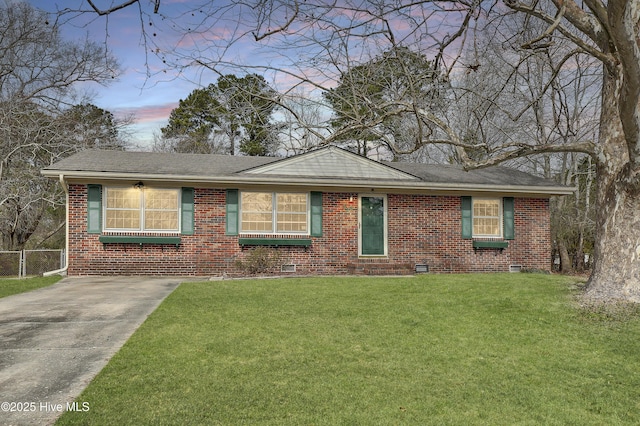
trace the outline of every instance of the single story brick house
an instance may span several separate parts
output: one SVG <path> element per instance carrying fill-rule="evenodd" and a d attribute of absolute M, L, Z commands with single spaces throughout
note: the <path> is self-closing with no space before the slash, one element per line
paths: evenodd
<path fill-rule="evenodd" d="M 332 146 L 287 158 L 86 150 L 43 169 L 43 175 L 60 180 L 68 194 L 67 211 L 68 275 L 96 274 L 210 276 L 239 275 L 238 262 L 256 247 L 269 246 L 280 253 L 279 273 L 314 274 L 392 274 L 422 272 L 481 272 L 517 270 L 521 268 L 550 269 L 550 197 L 569 194 L 573 189 L 518 171 L 499 166 L 466 172 L 457 166 L 378 162 Z"/>

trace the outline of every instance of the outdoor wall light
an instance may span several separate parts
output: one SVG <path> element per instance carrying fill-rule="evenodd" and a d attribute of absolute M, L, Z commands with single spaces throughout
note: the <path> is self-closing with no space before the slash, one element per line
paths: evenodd
<path fill-rule="evenodd" d="M 140 181 L 136 183 L 132 186 L 136 189 L 141 189 L 145 186 L 144 185 L 142 181 Z"/>

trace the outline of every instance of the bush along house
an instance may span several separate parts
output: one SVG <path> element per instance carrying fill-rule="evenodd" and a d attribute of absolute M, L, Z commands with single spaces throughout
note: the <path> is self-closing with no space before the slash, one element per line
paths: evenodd
<path fill-rule="evenodd" d="M 390 274 L 517 271 L 523 268 L 550 270 L 550 197 L 569 194 L 573 189 L 504 166 L 468 171 L 455 166 L 378 162 L 332 146 L 287 158 L 110 151 L 84 151 L 45 168 L 42 175 L 60 180 L 67 193 L 68 275 L 129 275 L 234 276 L 267 269 L 274 274 Z"/>

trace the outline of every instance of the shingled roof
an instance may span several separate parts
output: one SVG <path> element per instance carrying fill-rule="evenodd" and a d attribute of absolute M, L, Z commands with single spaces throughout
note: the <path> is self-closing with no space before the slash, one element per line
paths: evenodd
<path fill-rule="evenodd" d="M 61 175 L 68 181 L 152 181 L 227 187 L 240 185 L 244 186 L 279 185 L 354 190 L 368 188 L 381 191 L 442 192 L 462 191 L 520 193 L 543 195 L 565 195 L 571 193 L 573 189 L 533 175 L 504 167 L 493 167 L 468 171 L 456 166 L 410 163 L 380 162 L 365 158 L 336 147 L 326 147 L 300 155 L 286 158 L 233 156 L 225 155 L 86 150 L 62 160 L 42 170 L 43 175 L 57 178 Z"/>

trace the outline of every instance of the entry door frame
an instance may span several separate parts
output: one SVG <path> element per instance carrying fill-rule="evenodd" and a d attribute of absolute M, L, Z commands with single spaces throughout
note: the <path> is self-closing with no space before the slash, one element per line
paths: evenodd
<path fill-rule="evenodd" d="M 380 257 L 388 257 L 388 201 L 387 194 L 373 194 L 367 193 L 367 194 L 358 194 L 358 256 L 361 257 L 371 258 Z M 383 248 L 383 253 L 377 254 L 363 254 L 362 237 L 363 230 L 362 221 L 362 198 L 381 198 L 383 201 L 383 233 L 384 237 Z"/>

